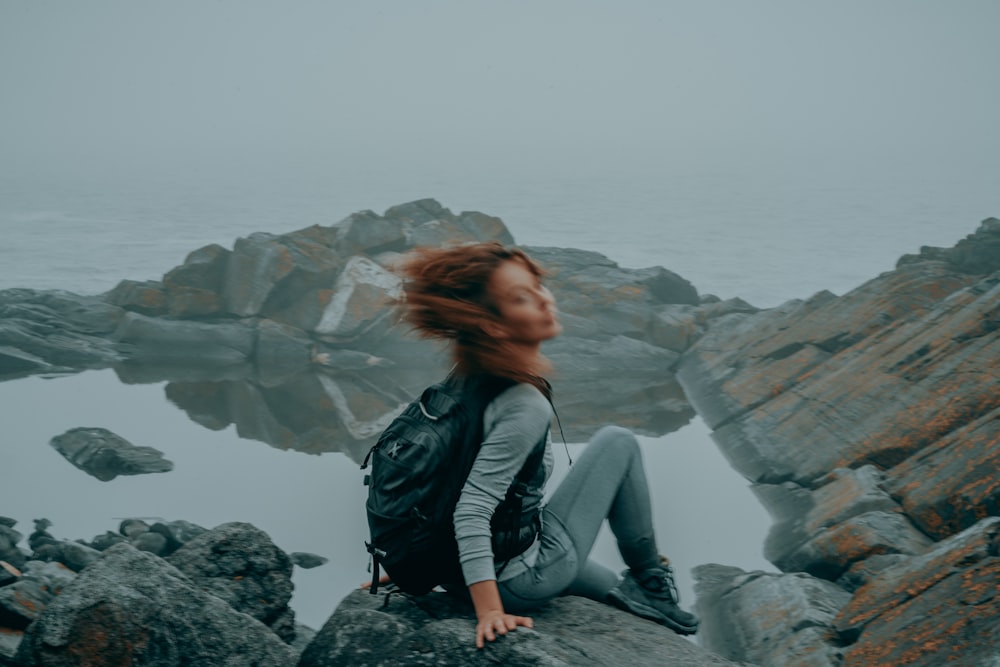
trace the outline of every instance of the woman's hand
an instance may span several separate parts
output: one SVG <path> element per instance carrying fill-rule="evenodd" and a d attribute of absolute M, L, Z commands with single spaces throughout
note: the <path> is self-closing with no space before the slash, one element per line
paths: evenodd
<path fill-rule="evenodd" d="M 476 647 L 482 649 L 487 641 L 493 642 L 498 635 L 505 635 L 510 631 L 514 631 L 518 627 L 533 627 L 533 621 L 530 617 L 518 616 L 509 614 L 504 611 L 496 581 L 492 580 L 487 580 L 470 585 L 469 590 L 477 616 L 476 639 Z"/>
<path fill-rule="evenodd" d="M 476 648 L 483 648 L 486 641 L 494 641 L 498 635 L 505 635 L 519 627 L 533 628 L 533 619 L 529 617 L 513 615 L 499 610 L 490 612 L 478 618 L 476 633 Z"/>

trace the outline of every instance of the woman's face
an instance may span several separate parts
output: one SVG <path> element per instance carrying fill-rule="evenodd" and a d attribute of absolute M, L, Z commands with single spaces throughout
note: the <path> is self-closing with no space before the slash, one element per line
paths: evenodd
<path fill-rule="evenodd" d="M 491 276 L 487 290 L 501 317 L 504 337 L 518 344 L 537 345 L 558 335 L 562 331 L 553 295 L 523 261 L 513 259 L 502 262 Z"/>

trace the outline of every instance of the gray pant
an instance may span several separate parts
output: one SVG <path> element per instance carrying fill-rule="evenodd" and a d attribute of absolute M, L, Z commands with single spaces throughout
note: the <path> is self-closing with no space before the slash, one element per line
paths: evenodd
<path fill-rule="evenodd" d="M 606 426 L 596 433 L 553 494 L 543 510 L 539 552 L 534 567 L 498 584 L 504 608 L 515 612 L 530 609 L 561 595 L 574 594 L 602 601 L 621 578 L 614 572 L 588 558 L 605 517 L 617 541 L 619 550 L 626 565 L 635 570 L 658 566 L 659 558 L 655 540 L 648 487 L 638 442 L 631 432 L 620 427 Z"/>

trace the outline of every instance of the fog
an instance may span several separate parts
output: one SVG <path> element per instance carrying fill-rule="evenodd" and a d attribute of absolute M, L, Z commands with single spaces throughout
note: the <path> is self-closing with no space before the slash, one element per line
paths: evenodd
<path fill-rule="evenodd" d="M 1000 215 L 999 59 L 996 46 L 1000 4 L 994 0 L 763 1 L 418 0 L 366 2 L 222 0 L 0 0 L 0 287 L 58 288 L 96 295 L 123 279 L 158 279 L 193 249 L 262 230 L 278 233 L 428 196 L 455 210 L 474 209 L 501 216 L 521 243 L 598 250 L 629 267 L 662 264 L 691 280 L 699 290 L 768 307 L 827 288 L 842 294 L 924 244 L 951 245 L 986 216 Z M 297 584 L 298 617 L 319 628 L 332 606 L 362 575 L 360 486 L 354 461 L 326 456 L 322 464 L 241 439 L 238 429 L 208 432 L 166 403 L 159 387 L 122 385 L 107 371 L 58 380 L 4 383 L 0 404 L 15 465 L 0 468 L 0 513 L 17 512 L 23 530 L 38 515 L 54 519 L 59 537 L 84 538 L 115 526 L 111 518 L 135 512 L 209 524 L 238 517 L 265 527 L 283 548 L 321 551 L 334 561 Z M 758 549 L 770 520 L 709 440 L 707 426 L 697 421 L 662 441 L 645 441 L 663 540 L 677 566 L 686 600 L 692 600 L 689 568 L 707 561 L 766 568 Z M 157 446 L 179 463 L 176 473 L 100 486 L 59 459 L 43 443 L 61 429 L 88 423 L 103 425 L 143 445 Z M 39 482 L 28 470 L 59 481 L 59 490 L 24 504 Z M 278 477 L 277 503 L 252 484 L 262 478 Z M 614 547 L 606 541 L 596 552 L 611 563 Z"/>
<path fill-rule="evenodd" d="M 1000 104 L 1000 69 L 995 45 L 1000 5 L 990 0 L 951 3 L 907 0 L 827 2 L 694 2 L 557 0 L 491 3 L 465 0 L 283 3 L 237 0 L 162 2 L 0 1 L 0 173 L 11 179 L 163 177 L 175 173 L 301 173 L 415 170 L 501 177 L 505 174 L 615 173 L 625 165 L 675 172 L 715 161 L 781 163 L 789 170 L 881 165 L 890 170 L 918 160 L 945 174 L 950 166 L 992 165 L 1000 147 L 995 117 Z"/>

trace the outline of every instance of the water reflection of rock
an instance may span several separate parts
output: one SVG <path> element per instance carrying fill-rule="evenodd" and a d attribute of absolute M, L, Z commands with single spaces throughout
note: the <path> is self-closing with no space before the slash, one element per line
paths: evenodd
<path fill-rule="evenodd" d="M 359 462 L 387 423 L 425 386 L 445 376 L 447 364 L 429 345 L 419 364 L 393 364 L 346 371 L 315 367 L 278 380 L 260 377 L 251 366 L 234 369 L 225 377 L 200 377 L 196 368 L 187 375 L 175 365 L 163 379 L 172 379 L 165 388 L 167 398 L 203 427 L 218 431 L 234 424 L 239 437 L 261 441 L 282 449 L 311 453 L 342 452 Z M 649 363 L 648 349 L 642 355 L 618 353 L 619 370 L 612 376 L 596 362 L 597 349 L 590 350 L 594 363 L 588 363 L 588 350 L 580 350 L 578 341 L 555 346 L 550 355 L 555 361 L 570 354 L 574 362 L 565 364 L 553 377 L 555 403 L 565 436 L 570 441 L 583 440 L 604 423 L 620 423 L 644 435 L 659 435 L 678 429 L 689 421 L 694 414 L 668 367 L 674 356 L 664 354 L 661 369 Z M 152 381 L 151 368 L 144 368 L 143 381 Z M 136 381 L 135 367 L 130 378 Z"/>

